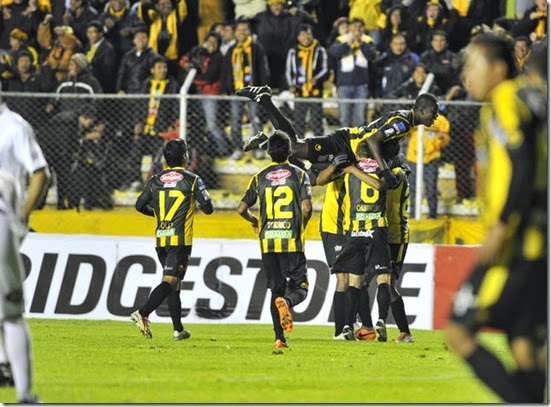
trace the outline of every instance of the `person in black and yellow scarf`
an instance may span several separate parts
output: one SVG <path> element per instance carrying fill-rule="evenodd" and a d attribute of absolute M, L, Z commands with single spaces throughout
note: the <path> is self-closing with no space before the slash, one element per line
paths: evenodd
<path fill-rule="evenodd" d="M 289 89 L 297 98 L 321 98 L 323 95 L 323 83 L 328 74 L 328 63 L 327 52 L 313 36 L 312 27 L 306 24 L 300 26 L 297 41 L 299 43 L 288 51 L 286 65 L 286 78 Z M 294 123 L 298 134 L 304 135 L 306 118 L 308 111 L 310 111 L 310 121 L 314 135 L 319 136 L 324 135 L 323 124 L 323 114 L 321 102 L 307 103 L 301 103 L 296 98 L 294 113 Z"/>
<path fill-rule="evenodd" d="M 447 335 L 447 343 L 471 368 L 478 378 L 507 403 L 544 403 L 546 399 L 548 320 L 548 203 L 547 48 L 547 44 L 533 51 L 532 57 L 526 66 L 527 74 L 516 77 L 515 61 L 506 40 L 491 34 L 481 34 L 475 38 L 467 48 L 463 74 L 466 89 L 475 100 L 487 103 L 481 107 L 479 142 L 481 207 L 482 218 L 486 226 L 487 235 L 471 273 L 455 295 Z M 483 326 L 505 330 L 514 364 L 510 367 L 479 341 L 477 334 Z"/>
<path fill-rule="evenodd" d="M 173 130 L 175 121 L 178 117 L 178 99 L 159 98 L 158 96 L 173 94 L 177 94 L 179 88 L 175 79 L 167 74 L 168 70 L 166 61 L 164 57 L 158 56 L 153 61 L 151 67 L 151 76 L 144 81 L 140 94 L 149 94 L 150 97 L 146 104 L 142 99 L 142 107 L 137 110 L 136 124 L 134 128 L 135 142 L 131 154 L 132 175 L 131 173 L 132 182 L 141 180 L 141 160 L 142 156 L 149 155 L 154 156 L 164 144 L 164 140 L 161 133 Z"/>
<path fill-rule="evenodd" d="M 236 43 L 228 51 L 224 57 L 222 73 L 222 88 L 225 94 L 233 95 L 236 90 L 251 85 L 263 85 L 268 83 L 270 79 L 270 71 L 264 47 L 252 39 L 249 24 L 245 21 L 237 21 L 235 28 Z M 242 120 L 244 109 L 244 103 L 240 101 L 231 101 L 231 140 L 233 150 L 232 159 L 239 159 L 244 155 L 241 149 L 242 141 Z M 249 116 L 255 133 L 262 131 L 262 123 L 258 116 L 258 104 L 248 101 Z"/>
<path fill-rule="evenodd" d="M 39 73 L 40 71 L 40 65 L 38 59 L 38 53 L 36 49 L 28 44 L 29 38 L 28 34 L 20 29 L 16 28 L 10 32 L 10 49 L 7 53 L 0 55 L 0 74 L 3 79 L 11 78 L 15 76 L 17 72 L 15 64 L 15 60 L 20 52 L 25 51 L 31 54 L 32 60 L 32 68 L 34 72 Z"/>

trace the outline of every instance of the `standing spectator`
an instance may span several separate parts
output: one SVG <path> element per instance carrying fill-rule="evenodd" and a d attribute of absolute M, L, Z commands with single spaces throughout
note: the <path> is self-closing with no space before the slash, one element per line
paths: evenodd
<path fill-rule="evenodd" d="M 179 63 L 186 73 L 193 67 L 197 70 L 193 83 L 196 92 L 200 94 L 213 96 L 221 94 L 221 76 L 222 62 L 223 58 L 218 49 L 220 38 L 216 33 L 208 33 L 206 39 L 204 46 L 198 46 L 192 50 L 190 54 L 183 57 Z M 219 101 L 214 98 L 204 98 L 200 100 L 208 130 L 213 139 L 215 147 L 215 154 L 218 156 L 225 156 L 229 155 L 229 141 L 224 132 L 218 124 L 218 113 Z"/>
<path fill-rule="evenodd" d="M 435 74 L 435 82 L 443 93 L 445 93 L 454 85 L 458 84 L 458 66 L 458 62 L 455 53 L 447 49 L 447 36 L 446 32 L 437 30 L 432 34 L 431 45 L 430 49 L 421 54 L 420 60 L 427 68 L 431 72 Z"/>
<path fill-rule="evenodd" d="M 126 0 L 110 0 L 107 10 L 99 15 L 98 20 L 102 23 L 103 27 L 104 37 L 114 46 L 117 56 L 117 62 L 133 47 L 133 29 L 141 23 L 138 18 L 126 5 Z"/>
<path fill-rule="evenodd" d="M 13 77 L 16 73 L 15 59 L 17 54 L 23 51 L 27 52 L 31 55 L 32 59 L 33 70 L 36 72 L 40 72 L 40 67 L 38 59 L 38 53 L 36 49 L 29 45 L 29 38 L 26 33 L 19 29 L 14 29 L 10 34 L 10 50 L 6 53 L 0 55 L 0 74 L 3 79 Z"/>
<path fill-rule="evenodd" d="M 450 124 L 447 118 L 443 115 L 439 114 L 434 123 L 424 129 L 423 140 L 423 184 L 428 204 L 429 211 L 428 218 L 434 220 L 437 216 L 438 192 L 437 184 L 438 178 L 438 172 L 440 165 L 441 150 L 450 143 Z M 417 162 L 418 143 L 419 133 L 417 125 L 412 130 L 407 149 L 407 158 L 411 167 L 410 182 L 411 214 L 414 216 L 416 207 L 415 201 L 416 189 L 416 175 L 418 168 L 421 164 Z"/>
<path fill-rule="evenodd" d="M 263 85 L 268 83 L 270 79 L 270 69 L 264 47 L 259 43 L 253 40 L 248 23 L 244 21 L 237 21 L 235 29 L 236 44 L 230 48 L 224 58 L 222 73 L 222 86 L 225 93 L 231 95 L 237 90 L 250 85 Z M 231 102 L 231 139 L 233 150 L 232 159 L 237 160 L 243 157 L 242 144 L 242 119 L 244 108 L 244 102 L 237 100 Z M 248 110 L 254 133 L 262 131 L 262 124 L 257 103 L 247 102 Z M 259 157 L 264 156 L 259 153 Z"/>
<path fill-rule="evenodd" d="M 275 336 L 274 351 L 281 353 L 283 348 L 289 348 L 284 332 L 291 332 L 293 328 L 293 320 L 290 309 L 306 299 L 308 291 L 307 267 L 304 252 L 305 243 L 304 232 L 312 213 L 312 198 L 310 182 L 306 172 L 288 162 L 291 152 L 291 142 L 288 135 L 277 129 L 268 142 L 268 153 L 272 160 L 271 164 L 252 177 L 246 192 L 239 205 L 237 211 L 243 218 L 252 224 L 254 231 L 258 233 L 261 247 L 263 268 L 271 291 L 270 308 Z M 260 218 L 250 212 L 250 208 L 258 202 Z M 289 224 L 284 229 L 279 227 L 280 224 Z"/>
<path fill-rule="evenodd" d="M 297 38 L 298 44 L 289 50 L 287 57 L 286 70 L 286 78 L 289 89 L 295 96 L 294 121 L 297 134 L 304 135 L 305 131 L 306 117 L 309 110 L 310 114 L 310 121 L 314 135 L 319 136 L 324 135 L 323 124 L 323 112 L 321 102 L 307 103 L 300 102 L 300 98 L 321 98 L 323 95 L 323 84 L 328 74 L 328 67 L 327 52 L 314 37 L 311 26 L 307 25 L 302 25 L 299 29 L 299 33 Z"/>
<path fill-rule="evenodd" d="M 355 99 L 364 100 L 368 98 L 369 94 L 368 88 L 370 63 L 374 61 L 376 54 L 376 48 L 372 38 L 364 34 L 364 24 L 362 20 L 358 19 L 350 20 L 349 32 L 343 36 L 339 36 L 335 42 L 330 47 L 329 52 L 338 62 L 336 78 L 337 93 L 340 99 Z M 348 102 L 339 102 L 339 113 L 340 125 L 344 127 L 360 126 L 366 122 L 366 104 L 361 102 L 352 103 Z"/>
<path fill-rule="evenodd" d="M 381 31 L 381 40 L 377 47 L 380 52 L 383 52 L 387 50 L 394 35 L 401 33 L 407 38 L 407 30 L 408 26 L 406 17 L 402 18 L 402 6 L 397 5 L 390 8 L 386 14 L 387 15 L 385 27 Z"/>
<path fill-rule="evenodd" d="M 68 9 L 63 17 L 64 25 L 72 27 L 74 35 L 78 38 L 82 45 L 87 44 L 88 40 L 87 35 L 87 30 L 89 22 L 98 18 L 98 12 L 89 4 L 89 0 L 70 0 L 70 8 Z"/>
<path fill-rule="evenodd" d="M 181 27 L 188 14 L 188 8 L 185 0 L 178 0 L 175 8 L 170 0 L 153 0 L 153 4 L 149 1 L 140 3 L 138 7 L 138 15 L 145 23 L 149 29 L 149 46 L 157 53 L 165 57 L 168 68 L 168 74 L 173 77 L 177 77 L 179 66 L 178 67 L 179 56 L 183 51 Z"/>
<path fill-rule="evenodd" d="M 227 53 L 227 52 L 236 42 L 234 35 L 234 28 L 232 23 L 227 21 L 222 24 L 221 37 L 220 52 L 224 57 Z"/>
<path fill-rule="evenodd" d="M 326 48 L 329 49 L 336 39 L 347 34 L 349 29 L 349 20 L 345 17 L 339 17 L 334 23 L 331 31 L 328 36 L 328 39 L 326 43 Z M 328 65 L 330 70 L 333 74 L 333 83 L 338 83 L 339 60 L 332 55 L 331 52 L 328 52 Z"/>
<path fill-rule="evenodd" d="M 547 32 L 547 9 L 548 5 L 546 0 L 534 0 L 535 5 L 526 11 L 523 18 L 514 25 L 512 31 L 515 36 L 519 36 L 521 35 L 528 36 L 532 43 L 543 38 Z"/>
<path fill-rule="evenodd" d="M 382 27 L 382 22 L 384 18 L 384 13 L 381 7 L 382 0 L 349 0 L 350 11 L 348 16 L 350 20 L 357 19 L 361 19 L 364 23 L 366 33 L 372 38 L 376 45 L 380 43 L 381 37 L 380 31 Z"/>
<path fill-rule="evenodd" d="M 409 32 L 410 38 L 408 43 L 411 47 L 411 50 L 419 55 L 430 49 L 431 42 L 434 31 L 439 30 L 437 31 L 451 32 L 453 27 L 453 21 L 449 21 L 446 17 L 443 16 L 442 7 L 438 0 L 429 0 L 426 4 L 425 10 L 422 16 L 419 17 L 411 23 Z"/>
<path fill-rule="evenodd" d="M 208 215 L 213 213 L 213 204 L 201 178 L 197 175 L 185 169 L 189 162 L 188 147 L 183 139 L 169 140 L 162 150 L 167 165 L 166 169 L 154 175 L 147 183 L 137 200 L 135 206 L 136 210 L 147 216 L 155 216 L 157 222 L 155 247 L 160 262 L 163 268 L 163 276 L 162 281 L 151 293 L 145 304 L 131 314 L 131 319 L 146 338 L 151 339 L 152 335 L 149 326 L 149 315 L 159 307 L 166 298 L 174 329 L 173 340 L 178 341 L 189 338 L 192 333 L 185 329 L 181 322 L 181 282 L 184 278 L 188 267 L 192 249 L 194 216 L 197 202 L 203 212 Z"/>
<path fill-rule="evenodd" d="M 84 53 L 90 65 L 91 72 L 99 81 L 104 93 L 115 93 L 118 60 L 116 52 L 112 44 L 103 37 L 103 25 L 97 20 L 93 20 L 88 24 L 87 33 L 88 43 L 84 49 Z"/>
<path fill-rule="evenodd" d="M 54 91 L 59 82 L 63 80 L 67 73 L 70 60 L 73 55 L 81 50 L 81 43 L 73 33 L 72 28 L 67 26 L 63 26 L 55 27 L 53 31 L 56 36 L 55 42 L 52 38 L 51 23 L 52 15 L 47 15 L 44 20 L 39 26 L 37 40 L 43 49 L 48 50 L 48 55 L 45 62 L 42 64 L 42 68 L 40 73 L 43 90 L 47 92 Z"/>
<path fill-rule="evenodd" d="M 29 0 L 14 0 L 11 2 L 2 2 L 1 10 L 2 14 L 2 18 L 0 18 L 0 49 L 10 49 L 10 37 L 13 30 L 18 29 L 25 33 L 29 38 L 33 38 L 36 35 L 40 12 L 36 8 L 31 5 Z"/>
<path fill-rule="evenodd" d="M 32 392 L 32 363 L 29 332 L 23 317 L 24 306 L 22 295 L 16 295 L 17 302 L 12 295 L 22 290 L 24 271 L 19 254 L 19 246 L 29 222 L 29 217 L 46 191 L 49 177 L 49 170 L 42 151 L 35 138 L 32 127 L 17 114 L 11 111 L 0 98 L 0 126 L 2 133 L 0 140 L 0 163 L 4 174 L 1 188 L 3 215 L 10 211 L 12 216 L 2 219 L 4 229 L 0 235 L 6 245 L 2 250 L 2 267 L 0 277 L 0 356 L 0 382 L 3 386 L 15 384 L 18 401 L 22 403 L 39 402 Z M 5 231 L 8 218 L 19 222 L 17 237 L 13 226 Z"/>
<path fill-rule="evenodd" d="M 168 68 L 167 63 L 164 57 L 159 56 L 152 61 L 151 71 L 151 76 L 145 80 L 139 93 L 144 94 L 149 94 L 150 97 L 146 105 L 143 100 L 140 107 L 136 112 L 134 132 L 135 140 L 131 152 L 132 181 L 136 182 L 141 179 L 141 160 L 142 156 L 147 155 L 154 157 L 163 145 L 164 141 L 161 133 L 173 130 L 175 121 L 178 116 L 178 99 L 160 98 L 158 96 L 167 95 L 174 95 L 178 93 L 178 85 L 175 79 L 168 75 Z"/>
<path fill-rule="evenodd" d="M 515 59 L 519 73 L 523 73 L 525 64 L 529 59 L 531 54 L 531 43 L 529 38 L 525 36 L 520 36 L 515 39 L 514 44 L 514 53 Z"/>
<path fill-rule="evenodd" d="M 466 1 L 462 0 L 452 0 L 453 9 L 450 12 L 450 16 L 453 16 L 456 22 L 453 28 L 453 32 L 448 30 L 449 48 L 455 52 L 467 45 L 469 38 L 469 34 L 475 25 L 486 25 L 491 26 L 493 21 L 501 15 L 499 1 L 491 0 Z"/>
<path fill-rule="evenodd" d="M 419 59 L 418 55 L 411 53 L 407 47 L 405 35 L 400 33 L 393 35 L 388 51 L 382 54 L 377 63 L 377 77 L 375 93 L 375 97 L 387 98 L 395 90 L 407 79 L 411 76 Z"/>
<path fill-rule="evenodd" d="M 269 0 L 266 10 L 256 15 L 252 21 L 252 30 L 256 35 L 257 40 L 265 49 L 268 62 L 270 69 L 270 80 L 269 85 L 274 88 L 281 89 L 285 89 L 285 63 L 288 50 L 295 42 L 296 36 L 292 37 L 291 16 L 284 8 L 285 0 Z"/>

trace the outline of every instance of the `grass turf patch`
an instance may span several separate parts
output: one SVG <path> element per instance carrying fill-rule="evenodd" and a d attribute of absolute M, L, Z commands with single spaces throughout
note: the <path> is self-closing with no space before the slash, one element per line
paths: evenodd
<path fill-rule="evenodd" d="M 273 331 L 271 326 L 255 324 L 222 324 L 186 325 L 192 332 L 191 339 L 179 342 L 172 340 L 172 326 L 164 323 L 155 324 L 153 315 L 152 340 L 145 339 L 132 322 L 28 319 L 33 338 L 35 390 L 45 403 L 494 403 L 500 400 L 476 380 L 468 367 L 448 349 L 443 340 L 443 331 L 413 330 L 415 343 L 395 343 L 391 340 L 398 335 L 397 329 L 389 328 L 389 343 L 333 341 L 333 327 L 296 325 L 294 331 L 287 336 L 290 348 L 280 355 L 272 354 Z M 505 338 L 499 334 L 483 334 L 483 339 L 510 363 Z M 0 402 L 15 402 L 14 389 L 0 388 Z"/>

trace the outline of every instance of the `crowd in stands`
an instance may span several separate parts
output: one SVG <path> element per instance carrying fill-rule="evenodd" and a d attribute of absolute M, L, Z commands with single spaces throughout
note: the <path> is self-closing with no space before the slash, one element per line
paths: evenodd
<path fill-rule="evenodd" d="M 0 77 L 5 91 L 16 92 L 139 94 L 151 94 L 147 102 L 123 100 L 109 110 L 121 113 L 130 122 L 122 131 L 135 141 L 131 157 L 133 172 L 129 177 L 139 179 L 139 161 L 142 154 L 154 154 L 163 141 L 162 134 L 174 130 L 179 108 L 175 101 L 156 99 L 155 95 L 176 94 L 190 69 L 197 69 L 191 92 L 206 95 L 230 95 L 243 86 L 269 84 L 274 92 L 290 91 L 296 99 L 294 120 L 300 133 L 304 135 L 306 114 L 310 111 L 310 127 L 315 135 L 323 134 L 321 103 L 300 103 L 300 98 L 321 98 L 329 82 L 335 90 L 335 96 L 346 99 L 389 98 L 415 99 L 428 73 L 434 73 L 435 79 L 430 91 L 442 99 L 454 100 L 466 98 L 460 79 L 461 57 L 471 38 L 482 32 L 492 31 L 509 39 L 520 71 L 529 57 L 532 44 L 543 39 L 547 30 L 547 5 L 545 0 L 516 0 L 515 17 L 505 18 L 508 1 L 500 0 L 142 0 L 1 0 L 2 16 L 0 23 Z M 213 99 L 200 101 L 204 128 L 213 144 L 212 154 L 239 160 L 242 156 L 242 120 L 245 107 L 254 131 L 261 130 L 264 120 L 257 104 L 234 100 L 228 105 L 230 132 L 225 132 L 221 117 L 221 104 Z M 38 129 L 40 142 L 53 138 L 39 129 L 45 123 L 68 120 L 64 115 L 85 108 L 90 116 L 102 118 L 102 107 L 89 102 L 86 106 L 62 98 L 41 102 L 38 114 L 34 105 L 32 115 L 27 102 L 14 99 L 9 101 L 10 108 L 20 113 Z M 366 103 L 340 103 L 338 117 L 340 126 L 365 125 L 367 107 Z M 60 199 L 58 207 L 67 207 L 67 203 Z M 263 158 L 260 149 L 254 155 Z"/>

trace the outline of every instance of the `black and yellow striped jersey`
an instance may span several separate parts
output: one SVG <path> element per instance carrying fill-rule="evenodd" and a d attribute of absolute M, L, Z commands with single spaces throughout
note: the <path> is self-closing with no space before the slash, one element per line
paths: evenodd
<path fill-rule="evenodd" d="M 283 163 L 277 163 L 273 162 L 262 170 L 252 177 L 242 200 L 249 207 L 253 207 L 258 200 L 259 225 L 260 229 L 259 234 L 262 253 L 304 252 L 304 229 L 302 213 L 302 202 L 312 198 L 310 180 L 305 171 L 287 162 Z"/>
<path fill-rule="evenodd" d="M 341 176 L 328 184 L 327 183 L 323 204 L 320 215 L 319 227 L 319 231 L 334 234 L 344 234 L 343 223 L 345 214 L 347 211 L 344 200 L 345 200 L 346 190 L 344 186 L 344 180 Z"/>
<path fill-rule="evenodd" d="M 156 232 L 156 247 L 175 246 L 191 246 L 193 237 L 193 222 L 197 203 L 205 210 L 212 212 L 212 202 L 203 182 L 199 176 L 180 167 L 174 167 L 166 169 L 151 177 L 145 186 L 136 203 L 136 208 L 144 213 L 143 208 L 152 207 L 157 223 Z"/>
<path fill-rule="evenodd" d="M 544 93 L 529 86 L 524 77 L 521 76 L 513 80 L 504 81 L 495 88 L 491 96 L 491 103 L 482 107 L 480 114 L 480 135 L 479 146 L 484 147 L 488 162 L 482 166 L 482 214 L 484 222 L 489 225 L 501 222 L 507 225 L 509 238 L 508 244 L 514 245 L 502 251 L 510 254 L 515 247 L 525 260 L 538 260 L 547 254 L 547 100 Z"/>
<path fill-rule="evenodd" d="M 378 227 L 388 227 L 388 221 L 386 211 L 386 192 L 384 189 L 376 190 L 353 175 L 349 174 L 345 174 L 344 180 L 346 189 L 345 204 L 348 210 L 344 220 L 344 227 L 345 231 L 361 231 Z M 365 159 L 358 162 L 357 165 L 362 171 L 378 179 L 376 172 L 378 169 L 377 161 L 370 159 Z"/>
<path fill-rule="evenodd" d="M 408 220 L 409 216 L 409 206 L 410 198 L 408 178 L 404 169 L 400 167 L 392 168 L 392 171 L 401 181 L 396 189 L 388 189 L 386 192 L 386 205 L 388 224 L 387 230 L 389 242 L 395 244 L 408 243 L 410 234 L 409 224 Z"/>
<path fill-rule="evenodd" d="M 362 128 L 362 141 L 370 137 L 379 130 L 384 136 L 382 150 L 383 157 L 388 157 L 395 156 L 399 151 L 399 145 L 402 140 L 410 135 L 413 127 L 413 110 L 395 110 L 388 112 L 384 115 L 370 123 L 366 126 Z"/>

